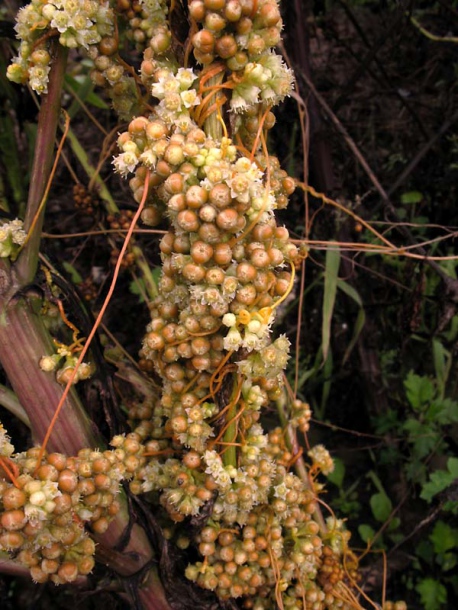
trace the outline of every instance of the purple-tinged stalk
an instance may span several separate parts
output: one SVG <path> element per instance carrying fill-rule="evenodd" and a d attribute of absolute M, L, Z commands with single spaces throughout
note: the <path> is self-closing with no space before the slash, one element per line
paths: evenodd
<path fill-rule="evenodd" d="M 7 294 L 1 301 L 3 311 L 0 321 L 0 361 L 21 404 L 24 408 L 31 423 L 32 435 L 36 442 L 40 442 L 45 435 L 62 392 L 62 387 L 53 376 L 42 371 L 38 365 L 40 357 L 54 351 L 54 346 L 39 314 L 34 311 L 34 305 L 40 307 L 38 300 L 26 299 Z M 81 449 L 83 440 L 93 446 L 98 446 L 97 435 L 74 389 L 67 398 L 63 416 L 57 422 L 49 449 L 68 454 L 75 454 Z"/>
<path fill-rule="evenodd" d="M 43 98 L 41 103 L 38 121 L 37 134 L 27 207 L 24 222 L 24 228 L 26 232 L 33 228 L 14 268 L 18 281 L 22 286 L 27 285 L 32 281 L 35 275 L 38 263 L 38 254 L 45 209 L 44 200 L 46 196 L 47 184 L 54 158 L 54 145 L 61 108 L 61 95 L 67 62 L 68 50 L 55 41 L 50 45 L 54 52 L 54 58 L 49 75 L 48 93 Z"/>

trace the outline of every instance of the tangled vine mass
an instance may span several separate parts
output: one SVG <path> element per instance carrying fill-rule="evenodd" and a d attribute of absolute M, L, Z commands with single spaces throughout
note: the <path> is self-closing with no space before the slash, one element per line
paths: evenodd
<path fill-rule="evenodd" d="M 92 61 L 93 83 L 105 90 L 127 130 L 119 134 L 114 170 L 128 179 L 135 201 L 144 206 L 141 217 L 145 225 L 156 226 L 165 216 L 170 226 L 160 242 L 162 273 L 140 353 L 140 362 L 161 380 L 161 395 L 129 405 L 130 434 L 114 436 L 110 448 L 83 448 L 76 457 L 34 449 L 16 454 L 4 428 L 1 432 L 0 453 L 5 476 L 1 482 L 0 548 L 28 567 L 35 582 L 67 583 L 92 572 L 96 547 L 91 535 L 104 533 L 119 509 L 120 483 L 129 481 L 130 493 L 144 496 L 170 543 L 189 558 L 184 577 L 222 600 L 236 600 L 240 607 L 257 609 L 294 608 L 313 610 L 359 607 L 358 560 L 348 545 L 350 534 L 336 517 L 323 518 L 319 506 L 320 476 L 333 470 L 333 461 L 324 446 L 307 447 L 308 462 L 300 455 L 298 436 L 307 433 L 311 416 L 310 407 L 292 396 L 284 380 L 290 345 L 286 336 L 273 337 L 272 327 L 279 306 L 288 298 L 303 254 L 290 239 L 287 229 L 276 224 L 275 210 L 285 208 L 296 185 L 267 149 L 266 136 L 276 121 L 271 109 L 291 92 L 294 77 L 274 48 L 280 41 L 282 23 L 278 0 L 188 0 L 187 5 L 161 0 L 33 0 L 17 14 L 18 54 L 8 69 L 8 77 L 46 95 L 52 62 L 51 42 L 82 52 Z M 65 383 L 63 352 L 41 358 L 42 375 L 57 375 Z M 262 413 L 277 407 L 283 426 L 265 431 Z M 182 20 L 189 24 L 185 37 L 174 24 Z M 82 380 L 93 372 L 88 364 L 79 376 Z M 133 69 L 133 58 L 142 57 L 139 70 Z"/>

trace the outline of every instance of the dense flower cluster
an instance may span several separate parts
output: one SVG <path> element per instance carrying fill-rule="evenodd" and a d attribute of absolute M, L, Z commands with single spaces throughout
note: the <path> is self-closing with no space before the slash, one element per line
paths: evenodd
<path fill-rule="evenodd" d="M 76 458 L 46 452 L 39 464 L 37 447 L 17 456 L 5 432 L 0 426 L 0 465 L 9 476 L 0 481 L 0 549 L 14 552 L 36 581 L 70 582 L 92 570 L 95 545 L 88 533 L 103 534 L 119 508 L 117 497 L 121 480 L 129 481 L 131 493 L 144 494 L 155 507 L 167 538 L 181 550 L 192 549 L 185 577 L 224 600 L 237 598 L 244 609 L 267 610 L 278 607 L 315 610 L 354 609 L 354 596 L 348 590 L 358 578 L 356 557 L 348 550 L 349 533 L 336 517 L 325 522 L 318 510 L 319 475 L 333 471 L 333 460 L 322 444 L 308 449 L 309 467 L 294 475 L 291 466 L 301 455 L 289 446 L 284 428 L 264 429 L 263 415 L 268 407 L 285 401 L 284 372 L 289 356 L 289 341 L 283 334 L 273 339 L 272 326 L 278 309 L 291 292 L 300 255 L 286 228 L 277 224 L 274 210 L 285 208 L 296 184 L 267 151 L 266 133 L 276 122 L 270 108 L 284 99 L 292 88 L 292 75 L 272 48 L 279 43 L 282 23 L 277 0 L 188 0 L 190 35 L 183 45 L 171 34 L 168 11 L 177 5 L 160 0 L 118 0 L 114 10 L 105 2 L 66 0 L 34 0 L 19 13 L 17 29 L 21 42 L 19 54 L 9 70 L 11 80 L 29 82 L 36 91 L 45 93 L 50 61 L 45 34 L 57 32 L 62 46 L 83 48 L 93 61 L 92 80 L 107 90 L 119 115 L 130 124 L 119 136 L 114 168 L 129 181 L 136 202 L 146 199 L 142 221 L 155 226 L 165 214 L 171 226 L 161 240 L 162 272 L 139 358 L 163 381 L 160 396 L 130 405 L 131 435 L 114 437 L 111 450 L 82 449 Z M 75 366 L 74 351 L 61 345 L 56 354 L 40 359 L 42 371 L 56 371 L 59 382 L 66 383 Z M 289 406 L 291 431 L 307 432 L 312 411 L 307 404 L 294 399 Z M 138 75 L 119 55 L 121 45 L 132 45 L 143 54 Z M 22 244 L 22 228 L 14 221 L 0 228 L 12 243 Z M 91 372 L 90 364 L 80 367 L 78 378 L 85 379 Z"/>
<path fill-rule="evenodd" d="M 47 372 L 56 371 L 56 380 L 63 385 L 66 385 L 70 378 L 73 376 L 72 383 L 75 384 L 79 381 L 89 379 L 94 372 L 94 368 L 92 364 L 82 362 L 78 367 L 75 375 L 73 375 L 76 366 L 78 358 L 70 352 L 66 346 L 59 347 L 56 353 L 49 356 L 43 356 L 38 363 L 42 371 Z"/>
<path fill-rule="evenodd" d="M 129 182 L 137 202 L 144 196 L 145 175 L 149 173 L 148 205 L 144 219 L 148 220 L 153 209 L 166 214 L 173 226 L 160 242 L 163 267 L 158 296 L 151 306 L 151 316 L 140 358 L 152 361 L 162 380 L 162 398 L 154 405 L 132 411 L 136 431 L 146 448 L 147 464 L 135 474 L 130 486 L 133 493 L 157 493 L 160 505 L 174 527 L 178 546 L 196 545 L 203 560 L 188 566 L 186 576 L 224 599 L 246 597 L 260 608 L 270 608 L 274 602 L 280 573 L 284 595 L 291 607 L 300 607 L 304 595 L 318 607 L 332 607 L 337 598 L 319 586 L 318 577 L 324 578 L 325 545 L 318 524 L 311 518 L 316 510 L 315 494 L 304 481 L 287 470 L 292 456 L 285 446 L 282 433 L 266 434 L 260 422 L 262 409 L 282 395 L 282 374 L 288 360 L 289 342 L 283 335 L 272 341 L 271 329 L 276 309 L 292 289 L 294 265 L 299 255 L 285 228 L 277 225 L 273 210 L 284 206 L 295 185 L 273 158 L 265 158 L 258 149 L 251 159 L 240 154 L 230 138 L 215 139 L 196 123 L 193 109 L 199 105 L 199 77 L 190 69 L 163 67 L 150 59 L 149 84 L 158 104 L 148 117 L 135 117 L 117 140 L 121 152 L 113 162 L 121 174 L 136 173 Z M 193 540 L 179 524 L 204 512 L 208 517 L 207 524 Z M 298 426 L 307 429 L 311 411 L 301 403 L 295 405 Z M 332 566 L 342 560 L 347 549 L 332 552 Z M 317 474 L 321 463 L 315 459 L 314 468 Z M 325 471 L 330 465 L 322 459 Z"/>
<path fill-rule="evenodd" d="M 112 439 L 113 450 L 102 451 L 82 449 L 76 457 L 68 457 L 59 453 L 46 454 L 39 463 L 40 447 L 15 455 L 2 427 L 0 437 L 2 459 L 8 458 L 8 465 L 0 464 L 1 469 L 5 467 L 16 474 L 13 482 L 0 481 L 0 550 L 15 553 L 16 561 L 29 568 L 33 579 L 41 583 L 50 580 L 56 584 L 72 582 L 78 577 L 89 574 L 94 566 L 95 543 L 89 535 L 88 529 L 95 534 L 103 534 L 107 529 L 110 521 L 119 511 L 118 496 L 120 480 L 131 478 L 133 471 L 139 469 L 144 461 L 142 447 L 135 436 L 119 436 Z"/>
<path fill-rule="evenodd" d="M 20 83 L 29 82 L 32 89 L 41 94 L 46 93 L 51 59 L 47 46 L 48 42 L 46 34 L 51 30 L 57 30 L 59 42 L 63 47 L 88 49 L 101 41 L 102 37 L 112 35 L 114 27 L 114 14 L 107 1 L 101 2 L 97 0 L 51 0 L 43 2 L 42 0 L 32 0 L 32 2 L 21 9 L 18 14 L 16 27 L 17 35 L 21 42 L 18 55 L 8 69 L 7 75 L 10 80 Z"/>
<path fill-rule="evenodd" d="M 26 238 L 26 234 L 23 228 L 23 221 L 16 219 L 11 221 L 2 223 L 0 226 L 0 257 L 4 258 L 13 256 L 25 242 Z"/>

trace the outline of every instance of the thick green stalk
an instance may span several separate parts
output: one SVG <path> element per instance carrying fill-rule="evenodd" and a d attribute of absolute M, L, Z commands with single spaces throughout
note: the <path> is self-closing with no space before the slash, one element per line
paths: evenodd
<path fill-rule="evenodd" d="M 61 108 L 61 94 L 63 85 L 68 52 L 66 48 L 53 41 L 54 55 L 49 77 L 48 92 L 43 98 L 41 103 L 38 121 L 37 136 L 26 213 L 24 221 L 24 229 L 28 232 L 34 223 L 33 230 L 15 266 L 15 270 L 19 283 L 24 286 L 32 282 L 35 275 L 38 263 L 38 258 L 45 207 L 42 203 L 46 193 L 47 184 L 55 156 L 54 145 Z"/>

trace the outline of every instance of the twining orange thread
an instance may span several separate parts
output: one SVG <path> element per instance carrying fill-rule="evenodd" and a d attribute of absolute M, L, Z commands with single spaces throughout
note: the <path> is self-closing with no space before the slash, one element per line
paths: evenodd
<path fill-rule="evenodd" d="M 79 356 L 72 373 L 69 378 L 49 426 L 41 447 L 37 462 L 37 469 L 40 464 L 53 429 L 59 415 L 63 407 L 79 368 L 101 323 L 114 291 L 119 274 L 122 262 L 134 230 L 135 226 L 139 219 L 142 211 L 145 205 L 148 194 L 150 171 L 146 171 L 144 191 L 142 199 L 136 212 L 133 218 L 122 247 L 114 270 L 113 276 L 109 290 L 102 306 L 86 342 Z"/>

